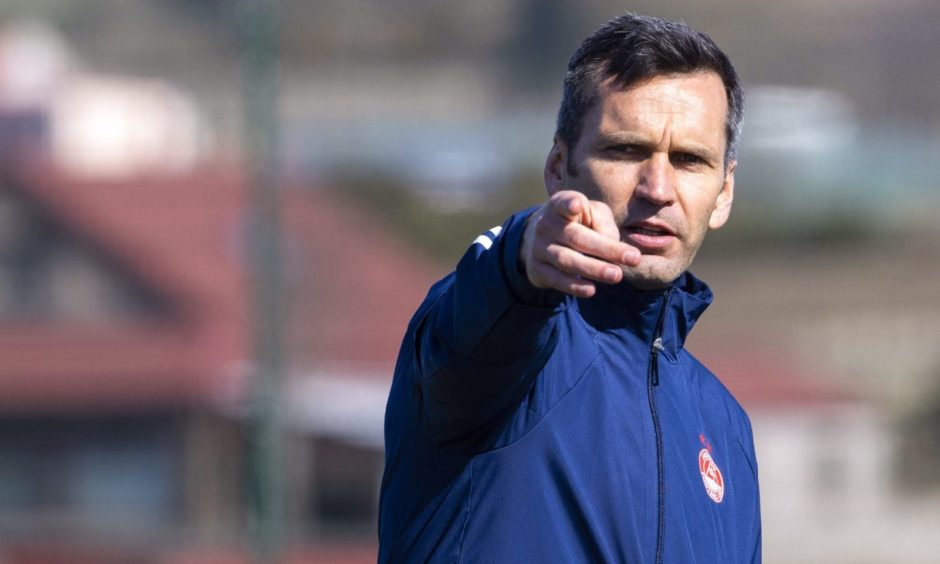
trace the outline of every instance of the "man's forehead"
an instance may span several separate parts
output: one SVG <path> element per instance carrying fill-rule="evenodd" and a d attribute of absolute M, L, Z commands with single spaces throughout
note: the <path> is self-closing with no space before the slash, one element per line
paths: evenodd
<path fill-rule="evenodd" d="M 615 77 L 609 77 L 599 83 L 598 94 L 595 103 L 604 101 L 607 97 L 625 94 L 635 101 L 642 100 L 651 104 L 664 104 L 667 100 L 681 102 L 692 110 L 700 109 L 702 101 L 706 101 L 718 108 L 727 110 L 727 97 L 721 77 L 713 71 L 704 70 L 690 73 L 680 73 L 657 75 L 639 80 L 625 86 L 619 83 Z"/>
<path fill-rule="evenodd" d="M 618 84 L 614 78 L 608 78 L 599 85 L 597 98 L 589 114 L 593 114 L 594 127 L 606 129 L 621 127 L 628 124 L 637 125 L 647 125 L 666 119 L 678 126 L 707 133 L 720 134 L 723 140 L 728 109 L 725 89 L 720 77 L 711 70 L 691 73 L 659 75 L 633 83 L 626 87 Z"/>

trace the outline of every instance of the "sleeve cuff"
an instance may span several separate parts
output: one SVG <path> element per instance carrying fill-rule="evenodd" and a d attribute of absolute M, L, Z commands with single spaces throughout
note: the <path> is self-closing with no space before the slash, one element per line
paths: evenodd
<path fill-rule="evenodd" d="M 505 227 L 504 238 L 501 250 L 502 269 L 514 298 L 522 304 L 541 308 L 554 309 L 565 300 L 566 294 L 553 289 L 541 289 L 532 285 L 524 271 L 519 257 L 522 240 L 529 217 L 538 209 L 537 205 L 516 214 L 507 222 Z"/>

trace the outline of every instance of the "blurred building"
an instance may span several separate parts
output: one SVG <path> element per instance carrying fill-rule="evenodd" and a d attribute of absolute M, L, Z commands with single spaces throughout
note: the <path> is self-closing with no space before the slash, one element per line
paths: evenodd
<path fill-rule="evenodd" d="M 193 98 L 177 86 L 163 80 L 93 73 L 86 70 L 63 40 L 51 27 L 33 21 L 15 21 L 0 28 L 0 148 L 6 158 L 42 160 L 73 176 L 115 178 L 160 172 L 180 172 L 191 168 L 210 154 L 212 135 Z"/>
<path fill-rule="evenodd" d="M 7 164 L 0 175 L 0 352 L 0 548 L 38 542 L 144 546 L 223 545 L 243 541 L 248 517 L 252 356 L 250 278 L 246 257 L 244 187 L 235 173 L 218 170 L 110 181 L 93 181 Z M 287 351 L 292 366 L 284 408 L 290 411 L 288 440 L 291 537 L 299 541 L 373 531 L 382 460 L 380 429 L 384 394 L 404 325 L 437 271 L 390 237 L 373 218 L 316 192 L 286 191 L 285 212 L 289 315 Z M 368 426 L 357 422 L 367 398 Z"/>

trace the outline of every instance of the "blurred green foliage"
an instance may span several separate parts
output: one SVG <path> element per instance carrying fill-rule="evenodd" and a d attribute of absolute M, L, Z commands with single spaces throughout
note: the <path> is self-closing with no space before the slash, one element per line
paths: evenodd
<path fill-rule="evenodd" d="M 514 212 L 539 203 L 545 198 L 541 178 L 530 172 L 518 171 L 508 183 L 482 206 L 449 210 L 436 205 L 427 197 L 415 191 L 403 181 L 377 170 L 339 171 L 330 189 L 343 199 L 373 211 L 405 239 L 437 260 L 452 264 L 460 257 L 470 243 L 483 231 L 502 222 Z"/>

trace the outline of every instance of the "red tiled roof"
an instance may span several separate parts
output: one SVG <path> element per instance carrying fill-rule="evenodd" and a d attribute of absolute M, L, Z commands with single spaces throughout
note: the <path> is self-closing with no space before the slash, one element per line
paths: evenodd
<path fill-rule="evenodd" d="M 245 185 L 233 170 L 203 170 L 184 176 L 105 182 L 76 181 L 41 168 L 17 172 L 17 185 L 67 231 L 87 242 L 170 302 L 174 313 L 159 321 L 131 319 L 80 326 L 50 322 L 28 325 L 0 320 L 0 409 L 153 405 L 199 403 L 230 396 L 241 384 L 237 368 L 251 358 L 252 307 L 246 246 Z M 317 190 L 283 190 L 287 355 L 299 368 L 322 362 L 363 362 L 393 365 L 404 326 L 432 280 L 442 272 L 383 229 L 377 219 Z"/>
<path fill-rule="evenodd" d="M 226 382 L 212 382 L 208 373 L 200 373 L 193 357 L 193 345 L 179 328 L 164 325 L 146 326 L 142 324 L 94 328 L 32 325 L 3 326 L 0 331 L 0 407 L 5 413 L 82 410 L 90 408 L 127 409 L 178 406 L 181 401 L 202 400 L 224 397 Z"/>
<path fill-rule="evenodd" d="M 374 216 L 360 209 L 338 203 L 320 191 L 306 195 L 300 206 L 290 206 L 288 221 L 307 245 L 294 245 L 289 269 L 295 272 L 294 287 L 314 291 L 297 291 L 292 332 L 303 340 L 297 347 L 308 347 L 312 360 L 350 363 L 363 362 L 392 365 L 395 361 L 406 324 L 435 279 L 445 274 L 443 268 L 430 262 L 392 236 Z"/>

